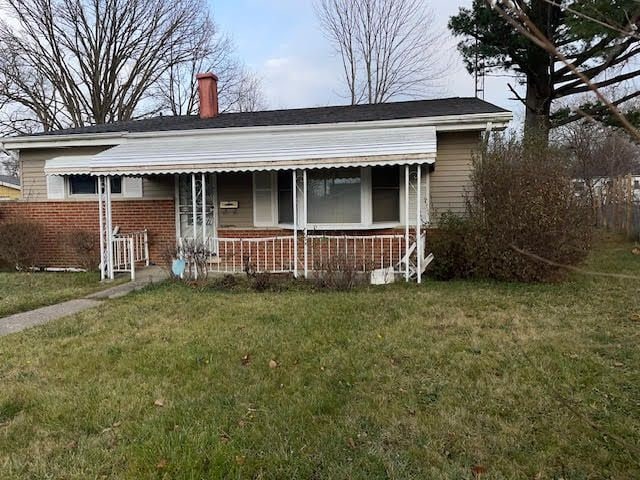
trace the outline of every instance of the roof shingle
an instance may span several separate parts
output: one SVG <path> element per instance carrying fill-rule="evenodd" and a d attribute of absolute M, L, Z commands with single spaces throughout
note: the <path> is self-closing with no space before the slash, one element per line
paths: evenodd
<path fill-rule="evenodd" d="M 372 121 L 487 113 L 502 113 L 508 111 L 497 106 L 476 98 L 457 98 L 398 102 L 370 105 L 340 106 L 234 113 L 224 113 L 212 119 L 201 119 L 197 116 L 163 116 L 133 121 L 118 122 L 39 133 L 39 135 L 64 135 L 126 132 L 137 133 L 164 131 L 238 127 L 298 125 Z"/>

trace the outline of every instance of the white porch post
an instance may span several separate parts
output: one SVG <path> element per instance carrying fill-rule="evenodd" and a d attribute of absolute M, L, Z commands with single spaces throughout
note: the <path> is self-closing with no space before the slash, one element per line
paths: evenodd
<path fill-rule="evenodd" d="M 294 237 L 294 277 L 297 278 L 298 276 L 298 226 L 297 203 L 297 171 L 294 169 L 292 173 L 293 187 L 292 189 L 293 193 L 293 223 L 294 231 L 293 229 Z"/>
<path fill-rule="evenodd" d="M 425 210 L 426 208 L 425 217 L 425 224 L 430 227 L 431 216 L 431 212 L 430 207 L 431 203 L 430 188 L 430 180 L 431 168 L 427 167 L 426 177 L 425 194 Z"/>
<path fill-rule="evenodd" d="M 206 174 L 202 172 L 202 196 L 201 194 L 202 200 L 202 236 L 203 244 L 207 244 L 207 229 L 206 206 Z"/>
<path fill-rule="evenodd" d="M 113 244 L 112 206 L 111 191 L 111 176 L 106 176 L 106 182 L 105 186 L 106 194 L 106 200 L 105 211 L 106 209 L 107 248 L 108 276 L 111 281 L 115 278 L 114 271 Z"/>
<path fill-rule="evenodd" d="M 409 165 L 405 165 L 405 232 L 405 281 L 408 282 L 410 277 L 409 268 L 409 198 L 410 178 Z"/>
<path fill-rule="evenodd" d="M 305 168 L 303 171 L 303 201 L 304 235 L 304 274 L 305 278 L 308 278 L 308 233 L 307 194 L 307 171 Z"/>
<path fill-rule="evenodd" d="M 422 201 L 421 196 L 421 166 L 420 163 L 417 167 L 416 208 L 416 237 L 417 259 L 417 283 L 420 284 L 422 279 L 422 264 L 423 254 L 421 242 L 421 205 Z"/>
<path fill-rule="evenodd" d="M 103 177 L 99 175 L 98 180 L 98 192 L 99 214 L 99 231 L 100 239 L 99 243 L 100 253 L 100 267 L 101 281 L 104 281 L 106 277 L 106 271 L 107 265 L 105 251 L 104 209 L 103 200 L 104 202 Z"/>
<path fill-rule="evenodd" d="M 197 216 L 196 181 L 196 177 L 195 173 L 191 173 L 192 185 L 192 212 L 193 217 L 192 219 L 193 241 L 193 245 L 195 249 L 197 238 Z M 195 267 L 194 272 L 194 279 L 197 280 L 198 276 L 197 265 L 192 265 Z"/>
<path fill-rule="evenodd" d="M 193 241 L 195 242 L 197 238 L 197 224 L 196 220 L 197 214 L 197 210 L 196 187 L 196 180 L 195 173 L 191 173 L 192 187 L 192 225 Z"/>

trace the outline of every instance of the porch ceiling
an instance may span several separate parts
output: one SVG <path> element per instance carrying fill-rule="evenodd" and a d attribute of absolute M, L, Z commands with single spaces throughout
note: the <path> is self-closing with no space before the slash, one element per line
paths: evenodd
<path fill-rule="evenodd" d="M 212 132 L 154 138 L 135 139 L 90 157 L 59 157 L 47 161 L 45 170 L 48 175 L 90 174 L 95 175 L 139 175 L 205 172 L 221 172 L 326 168 L 335 168 L 343 166 L 367 166 L 435 163 L 437 143 L 435 126 L 412 126 L 395 128 L 340 130 L 281 131 L 266 133 L 238 133 Z"/>

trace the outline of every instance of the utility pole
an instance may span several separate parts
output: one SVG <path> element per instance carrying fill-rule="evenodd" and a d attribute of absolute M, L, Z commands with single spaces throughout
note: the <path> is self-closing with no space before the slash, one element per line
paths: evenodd
<path fill-rule="evenodd" d="M 485 75 L 484 66 L 481 64 L 479 50 L 479 42 L 477 32 L 477 27 L 476 25 L 475 46 L 474 70 L 475 90 L 475 97 L 484 100 L 485 96 Z"/>

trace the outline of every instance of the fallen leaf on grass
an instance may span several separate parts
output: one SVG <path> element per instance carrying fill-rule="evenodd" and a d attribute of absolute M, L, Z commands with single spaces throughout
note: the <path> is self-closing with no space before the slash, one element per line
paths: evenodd
<path fill-rule="evenodd" d="M 166 468 L 168 464 L 168 461 L 164 458 L 160 460 L 156 466 L 157 469 L 161 470 Z"/>
<path fill-rule="evenodd" d="M 615 362 L 612 364 L 616 367 L 623 367 L 624 365 L 624 363 L 620 362 Z"/>
<path fill-rule="evenodd" d="M 244 355 L 241 360 L 242 365 L 245 366 L 249 365 L 251 358 L 250 354 L 249 353 L 245 355 Z"/>
<path fill-rule="evenodd" d="M 162 399 L 157 399 L 154 401 L 154 405 L 158 407 L 164 407 L 164 400 Z"/>
<path fill-rule="evenodd" d="M 278 367 L 278 363 L 274 360 L 272 358 L 269 362 L 269 368 L 274 369 Z"/>
<path fill-rule="evenodd" d="M 349 437 L 347 442 L 349 446 L 351 449 L 355 449 L 356 447 L 355 441 L 354 441 L 352 437 Z"/>
<path fill-rule="evenodd" d="M 235 460 L 238 465 L 242 465 L 245 463 L 246 459 L 246 457 L 244 456 L 237 456 L 236 455 Z"/>
<path fill-rule="evenodd" d="M 486 473 L 487 469 L 482 465 L 476 465 L 471 468 L 474 479 L 480 479 L 482 475 Z"/>

